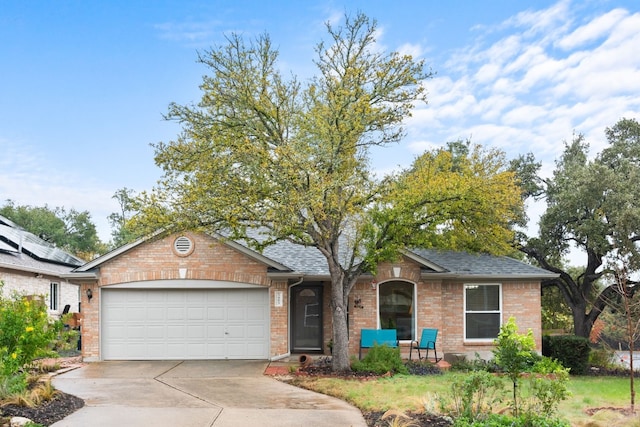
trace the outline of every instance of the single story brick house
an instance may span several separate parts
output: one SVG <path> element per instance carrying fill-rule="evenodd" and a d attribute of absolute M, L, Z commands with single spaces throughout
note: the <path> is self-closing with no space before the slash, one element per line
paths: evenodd
<path fill-rule="evenodd" d="M 281 242 L 259 253 L 240 243 L 219 238 L 215 235 L 194 232 L 136 241 L 104 255 L 74 270 L 66 277 L 81 286 L 82 310 L 82 352 L 85 360 L 216 359 L 277 359 L 300 353 L 329 353 L 328 344 L 331 338 L 330 283 L 326 261 L 317 250 Z M 394 328 L 402 345 L 418 338 L 423 328 L 438 328 L 437 348 L 440 353 L 488 353 L 502 323 L 513 315 L 522 331 L 532 328 L 539 351 L 541 347 L 540 281 L 555 274 L 510 258 L 430 250 L 406 251 L 397 261 L 380 265 L 376 275 L 362 276 L 350 294 L 349 313 L 350 354 L 358 355 L 360 330 L 364 328 Z"/>
<path fill-rule="evenodd" d="M 7 298 L 16 293 L 24 296 L 42 299 L 47 305 L 49 315 L 55 318 L 60 317 L 66 305 L 70 306 L 68 312 L 75 313 L 79 312 L 79 286 L 69 281 L 65 276 L 74 269 L 84 264 L 84 261 L 56 247 L 50 243 L 22 229 L 4 216 L 0 216 L 0 280 L 4 285 L 1 290 L 3 297 Z"/>

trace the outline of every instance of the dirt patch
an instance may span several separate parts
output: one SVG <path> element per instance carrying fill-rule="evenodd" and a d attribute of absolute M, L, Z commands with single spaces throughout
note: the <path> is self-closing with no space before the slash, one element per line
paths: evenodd
<path fill-rule="evenodd" d="M 627 407 L 599 407 L 595 408 L 588 408 L 583 411 L 588 415 L 592 416 L 601 411 L 607 411 L 616 412 L 626 416 L 630 416 L 635 415 L 631 410 L 631 408 Z"/>

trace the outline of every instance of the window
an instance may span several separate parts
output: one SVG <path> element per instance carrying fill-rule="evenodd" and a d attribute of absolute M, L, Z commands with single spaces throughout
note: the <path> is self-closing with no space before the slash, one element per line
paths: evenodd
<path fill-rule="evenodd" d="M 383 283 L 378 286 L 379 290 L 379 299 L 380 329 L 396 329 L 398 340 L 411 340 L 415 339 L 414 326 L 415 323 L 413 314 L 414 296 L 414 284 L 412 283 L 395 281 Z"/>
<path fill-rule="evenodd" d="M 58 310 L 59 298 L 59 284 L 57 283 L 50 283 L 49 302 L 49 306 L 50 310 Z"/>
<path fill-rule="evenodd" d="M 465 331 L 465 339 L 483 341 L 496 339 L 500 329 L 502 316 L 501 309 L 501 284 L 467 284 L 464 288 L 464 301 L 465 311 L 464 315 Z"/>

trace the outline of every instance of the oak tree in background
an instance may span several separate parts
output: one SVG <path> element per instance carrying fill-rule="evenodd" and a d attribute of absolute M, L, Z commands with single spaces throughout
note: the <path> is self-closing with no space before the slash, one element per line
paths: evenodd
<path fill-rule="evenodd" d="M 80 212 L 74 209 L 67 211 L 64 207 L 49 208 L 48 206 L 38 207 L 23 205 L 17 205 L 11 200 L 7 200 L 4 206 L 0 207 L 0 215 L 4 216 L 31 233 L 84 260 L 88 260 L 105 251 L 105 247 L 99 240 L 95 224 L 92 222 L 90 213 L 86 211 Z"/>
<path fill-rule="evenodd" d="M 637 271 L 640 266 L 640 253 L 638 245 L 640 238 L 640 125 L 635 119 L 622 119 L 605 132 L 609 145 L 591 161 L 588 156 L 588 145 L 581 134 L 576 136 L 572 142 L 565 144 L 565 149 L 551 178 L 547 180 L 540 180 L 539 194 L 546 199 L 546 210 L 540 218 L 539 236 L 521 240 L 519 249 L 544 268 L 559 274 L 559 278 L 543 281 L 543 287 L 556 286 L 572 311 L 574 334 L 588 338 L 595 321 L 616 293 L 614 285 L 598 287 L 598 279 L 611 272 L 606 267 L 606 258 L 621 257 L 627 261 L 626 267 L 631 271 Z M 584 253 L 585 264 L 577 275 L 563 266 L 563 259 L 573 247 Z M 636 285 L 635 281 L 629 281 L 629 286 Z"/>
<path fill-rule="evenodd" d="M 508 228 L 520 202 L 519 190 L 500 152 L 474 147 L 461 154 L 445 149 L 424 153 L 411 167 L 383 179 L 377 179 L 370 163 L 370 148 L 386 146 L 403 138 L 402 123 L 416 103 L 425 101 L 423 81 L 431 76 L 422 62 L 396 52 L 386 53 L 375 43 L 376 22 L 361 14 L 347 17 L 343 27 L 327 26 L 329 41 L 317 44 L 317 75 L 305 83 L 281 74 L 270 38 L 265 35 L 248 42 L 238 35 L 229 36 L 227 44 L 200 54 L 199 61 L 208 67 L 210 74 L 202 78 L 202 98 L 197 105 L 171 105 L 167 118 L 181 123 L 182 131 L 175 141 L 155 145 L 155 161 L 165 172 L 154 191 L 140 194 L 141 213 L 131 220 L 146 231 L 192 229 L 224 232 L 230 239 L 242 239 L 258 250 L 282 239 L 303 246 L 317 248 L 326 259 L 331 278 L 331 302 L 333 333 L 333 370 L 349 370 L 347 317 L 348 295 L 361 273 L 374 270 L 380 260 L 398 257 L 398 249 L 410 246 L 470 247 L 475 250 L 508 251 L 511 234 Z"/>
<path fill-rule="evenodd" d="M 112 197 L 118 202 L 120 209 L 118 212 L 111 213 L 107 218 L 111 226 L 111 233 L 112 239 L 110 244 L 110 248 L 114 249 L 133 241 L 138 237 L 129 226 L 129 221 L 136 211 L 136 207 L 135 200 L 136 194 L 134 190 L 124 187 L 116 191 Z"/>

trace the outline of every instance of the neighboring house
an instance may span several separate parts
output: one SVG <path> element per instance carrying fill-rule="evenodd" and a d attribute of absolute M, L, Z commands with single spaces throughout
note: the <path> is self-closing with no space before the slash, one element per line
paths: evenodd
<path fill-rule="evenodd" d="M 86 262 L 59 249 L 35 235 L 24 230 L 11 221 L 0 215 L 0 281 L 5 282 L 1 293 L 5 297 L 9 297 L 14 293 L 35 298 L 41 298 L 47 305 L 49 314 L 58 318 L 68 304 L 70 312 L 79 312 L 79 286 L 70 282 L 63 276 Z"/>
<path fill-rule="evenodd" d="M 162 238 L 138 241 L 124 246 L 83 265 L 65 277 L 81 285 L 83 316 L 83 355 L 86 361 L 128 359 L 277 359 L 295 353 L 327 353 L 331 337 L 330 282 L 326 261 L 317 250 L 281 242 L 258 253 L 241 244 L 200 233 L 181 233 Z M 395 328 L 404 346 L 418 337 L 422 328 L 437 328 L 439 332 L 437 344 L 439 353 L 487 354 L 502 322 L 514 315 L 521 330 L 533 329 L 538 351 L 541 347 L 540 281 L 556 275 L 510 258 L 430 250 L 405 252 L 397 261 L 381 264 L 376 275 L 363 276 L 352 290 L 349 300 L 350 353 L 357 356 L 361 328 Z"/>

